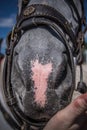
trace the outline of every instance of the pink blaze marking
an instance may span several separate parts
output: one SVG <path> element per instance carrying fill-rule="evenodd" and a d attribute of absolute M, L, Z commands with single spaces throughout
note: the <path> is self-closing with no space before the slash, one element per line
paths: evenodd
<path fill-rule="evenodd" d="M 46 106 L 45 105 L 46 99 L 46 97 L 47 84 L 48 78 L 49 76 L 52 71 L 52 63 L 49 63 L 45 65 L 42 65 L 41 62 L 40 64 L 38 60 L 34 61 L 33 60 L 33 64 L 32 68 L 31 68 L 33 73 L 32 78 L 34 82 L 35 97 L 35 102 L 41 106 L 42 107 Z"/>

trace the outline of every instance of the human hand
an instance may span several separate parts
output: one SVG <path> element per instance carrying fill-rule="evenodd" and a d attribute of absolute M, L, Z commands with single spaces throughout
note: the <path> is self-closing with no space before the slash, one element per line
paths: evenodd
<path fill-rule="evenodd" d="M 60 111 L 55 115 L 52 117 L 52 118 L 47 124 L 43 130 L 87 130 L 87 111 L 86 113 L 87 107 L 87 93 L 85 94 L 84 94 L 80 96 L 76 99 L 69 105 L 64 109 Z"/>

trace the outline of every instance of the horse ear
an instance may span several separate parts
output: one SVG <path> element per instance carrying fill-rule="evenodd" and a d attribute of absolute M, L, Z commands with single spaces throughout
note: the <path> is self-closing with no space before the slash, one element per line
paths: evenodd
<path fill-rule="evenodd" d="M 18 17 L 22 11 L 28 4 L 30 0 L 18 0 Z"/>

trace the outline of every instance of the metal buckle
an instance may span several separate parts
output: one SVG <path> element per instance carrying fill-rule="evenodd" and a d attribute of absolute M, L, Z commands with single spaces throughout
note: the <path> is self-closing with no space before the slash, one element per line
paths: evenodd
<path fill-rule="evenodd" d="M 32 6 L 29 6 L 28 8 L 24 10 L 23 14 L 24 16 L 28 16 L 34 12 L 35 10 L 36 9 Z"/>

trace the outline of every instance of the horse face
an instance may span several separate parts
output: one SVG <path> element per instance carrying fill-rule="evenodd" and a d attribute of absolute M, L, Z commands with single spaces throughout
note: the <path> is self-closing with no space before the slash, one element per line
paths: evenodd
<path fill-rule="evenodd" d="M 69 59 L 68 58 L 67 51 L 64 45 L 63 41 L 59 40 L 60 38 L 50 29 L 39 27 L 40 28 L 35 28 L 31 30 L 30 30 L 23 34 L 19 42 L 16 46 L 14 50 L 13 57 L 13 61 L 11 75 L 11 83 L 16 96 L 19 103 L 20 109 L 28 116 L 34 119 L 41 119 L 45 118 L 48 119 L 52 116 L 59 110 L 63 108 L 69 103 L 69 99 L 71 94 L 72 84 L 72 76 L 70 66 L 68 61 Z"/>
<path fill-rule="evenodd" d="M 18 101 L 18 104 L 20 108 L 25 114 L 26 115 L 34 119 L 49 119 L 59 110 L 63 108 L 69 104 L 72 88 L 72 76 L 71 67 L 69 63 L 69 55 L 68 55 L 66 47 L 65 48 L 64 43 L 59 36 L 55 34 L 53 30 L 46 27 L 37 27 L 39 28 L 34 28 L 24 33 L 23 34 L 20 40 L 14 49 L 12 62 L 11 81 L 12 86 L 15 94 Z M 70 22 L 68 23 L 72 23 L 72 29 L 75 34 L 76 32 L 77 27 L 78 29 L 79 23 L 74 19 L 77 19 L 77 17 L 74 10 L 70 10 L 72 9 L 67 5 L 66 1 L 54 0 L 55 1 L 47 0 L 49 1 L 41 0 L 33 0 L 29 2 L 29 5 L 34 4 L 46 4 L 53 7 L 58 10 L 61 14 L 65 16 L 65 18 Z M 81 11 L 81 5 L 79 0 L 75 1 L 76 7 L 78 6 L 78 9 L 81 17 L 82 14 Z M 21 8 L 21 2 L 19 2 L 19 14 L 20 16 Z"/>

